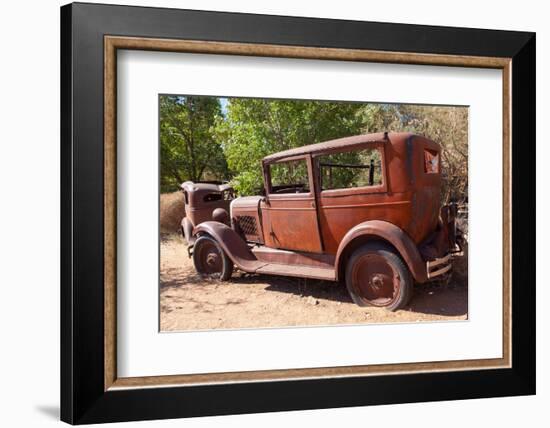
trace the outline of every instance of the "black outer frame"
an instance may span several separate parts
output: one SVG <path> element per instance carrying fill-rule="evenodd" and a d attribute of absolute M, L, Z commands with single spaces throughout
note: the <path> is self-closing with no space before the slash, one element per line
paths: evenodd
<path fill-rule="evenodd" d="M 365 22 L 182 10 L 75 3 L 61 7 L 61 420 L 76 424 L 308 409 L 535 394 L 535 37 L 535 33 Z M 503 369 L 342 378 L 282 381 L 104 391 L 103 192 L 103 35 L 111 35 L 325 47 L 440 54 L 505 57 L 512 58 L 512 162 L 513 168 L 512 201 L 512 369 Z"/>

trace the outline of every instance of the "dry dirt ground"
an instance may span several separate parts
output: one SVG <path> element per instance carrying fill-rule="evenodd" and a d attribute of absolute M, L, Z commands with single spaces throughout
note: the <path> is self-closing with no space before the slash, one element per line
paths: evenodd
<path fill-rule="evenodd" d="M 188 257 L 184 240 L 176 234 L 162 234 L 161 241 L 160 304 L 161 308 L 160 325 L 161 331 L 250 328 L 321 325 L 402 322 L 416 322 L 442 320 L 467 320 L 467 286 L 455 279 L 446 285 L 420 285 L 415 287 L 415 292 L 410 305 L 403 310 L 392 312 L 378 308 L 364 308 L 356 306 L 349 297 L 345 285 L 324 281 L 262 275 L 251 275 L 235 272 L 229 282 L 203 279 L 196 274 L 192 261 Z"/>

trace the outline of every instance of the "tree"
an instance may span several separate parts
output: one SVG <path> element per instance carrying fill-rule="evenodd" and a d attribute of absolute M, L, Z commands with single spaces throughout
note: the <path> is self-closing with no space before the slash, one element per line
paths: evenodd
<path fill-rule="evenodd" d="M 362 119 L 358 114 L 362 105 L 353 103 L 340 103 L 317 101 L 249 99 L 230 99 L 227 106 L 227 113 L 224 119 L 218 121 L 217 136 L 223 146 L 228 165 L 234 175 L 233 182 L 237 191 L 243 195 L 257 193 L 262 186 L 261 159 L 269 154 L 296 147 L 359 133 L 362 125 Z"/>
<path fill-rule="evenodd" d="M 450 200 L 463 201 L 467 199 L 468 185 L 468 109 L 464 107 L 387 104 L 369 104 L 364 106 L 360 114 L 363 116 L 365 125 L 362 132 L 372 132 L 384 130 L 391 131 L 407 131 L 422 135 L 435 141 L 440 144 L 443 168 L 443 190 L 442 201 L 447 204 Z"/>
<path fill-rule="evenodd" d="M 214 127 L 217 119 L 221 114 L 219 99 L 213 97 L 175 96 L 160 96 L 160 122 L 161 190 L 164 191 L 176 189 L 179 184 L 186 180 L 199 181 L 205 179 L 226 179 L 228 171 L 222 148 L 215 138 Z"/>
<path fill-rule="evenodd" d="M 460 107 L 359 103 L 293 100 L 245 99 L 239 98 L 227 99 L 222 110 L 219 98 L 207 97 L 162 96 L 160 100 L 161 191 L 175 189 L 184 180 L 231 179 L 240 195 L 256 194 L 262 189 L 261 159 L 269 154 L 300 146 L 361 133 L 388 131 L 407 131 L 423 135 L 439 143 L 442 148 L 443 180 L 443 202 L 466 199 L 468 186 L 468 108 Z M 326 173 L 333 184 L 342 186 L 356 177 L 341 168 L 332 168 Z M 347 163 L 358 160 L 346 158 Z M 289 176 L 298 172 L 288 170 Z"/>

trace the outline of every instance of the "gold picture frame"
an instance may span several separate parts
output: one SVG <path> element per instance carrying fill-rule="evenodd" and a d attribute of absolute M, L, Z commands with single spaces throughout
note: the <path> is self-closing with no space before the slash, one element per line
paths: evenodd
<path fill-rule="evenodd" d="M 136 37 L 104 36 L 104 126 L 105 238 L 104 264 L 105 290 L 105 377 L 104 382 L 105 390 L 167 386 L 176 386 L 316 378 L 327 378 L 360 376 L 506 368 L 511 366 L 511 233 L 510 229 L 512 172 L 510 160 L 511 90 L 511 58 L 371 51 L 367 50 L 308 47 L 187 40 L 176 40 Z M 503 255 L 503 323 L 502 327 L 503 341 L 502 358 L 450 361 L 293 369 L 139 377 L 117 377 L 116 372 L 116 65 L 117 58 L 116 53 L 119 49 L 209 54 L 214 55 L 240 55 L 269 57 L 428 65 L 502 69 L 503 119 Z"/>

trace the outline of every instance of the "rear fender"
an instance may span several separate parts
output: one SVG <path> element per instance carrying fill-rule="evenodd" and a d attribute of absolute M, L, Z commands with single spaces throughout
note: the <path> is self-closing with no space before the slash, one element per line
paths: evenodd
<path fill-rule="evenodd" d="M 249 249 L 247 244 L 234 230 L 223 223 L 212 221 L 207 221 L 199 224 L 193 230 L 193 236 L 197 237 L 203 234 L 207 234 L 214 238 L 228 256 L 238 268 L 246 272 L 254 272 L 265 263 L 260 263 Z"/>
<path fill-rule="evenodd" d="M 364 243 L 371 241 L 378 241 L 387 242 L 395 248 L 407 265 L 415 281 L 421 283 L 427 281 L 427 277 L 426 266 L 415 243 L 402 229 L 391 223 L 378 220 L 374 220 L 361 223 L 349 230 L 342 240 L 336 253 L 335 271 L 337 280 L 342 278 L 346 262 L 353 250 Z"/>

